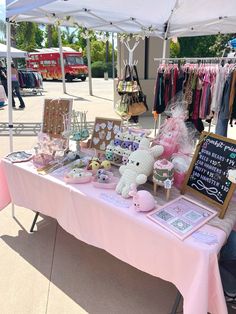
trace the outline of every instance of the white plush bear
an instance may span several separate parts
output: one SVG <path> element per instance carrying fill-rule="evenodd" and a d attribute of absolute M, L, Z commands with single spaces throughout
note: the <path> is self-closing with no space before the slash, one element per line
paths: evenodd
<path fill-rule="evenodd" d="M 162 154 L 164 150 L 161 145 L 157 145 L 150 148 L 150 144 L 149 139 L 145 138 L 140 141 L 139 149 L 131 153 L 128 159 L 128 163 L 126 165 L 122 165 L 119 169 L 122 176 L 119 181 L 116 187 L 116 192 L 121 195 L 125 198 L 129 198 L 129 193 L 131 190 L 131 185 L 134 184 L 137 186 L 146 182 L 148 177 L 152 172 L 154 163 L 156 158 Z"/>

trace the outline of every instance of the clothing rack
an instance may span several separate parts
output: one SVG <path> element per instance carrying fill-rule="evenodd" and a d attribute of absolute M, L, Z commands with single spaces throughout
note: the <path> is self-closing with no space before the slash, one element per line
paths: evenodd
<path fill-rule="evenodd" d="M 174 58 L 170 57 L 164 58 L 154 58 L 154 61 L 168 63 L 169 61 L 175 63 L 173 62 L 178 62 L 178 64 L 182 61 L 188 63 L 199 63 L 199 65 L 202 63 L 208 63 L 206 62 L 220 64 L 223 66 L 226 63 L 231 61 L 232 62 L 236 63 L 236 56 L 234 57 L 188 57 Z M 154 133 L 156 137 L 157 132 L 157 128 L 158 130 L 160 129 L 161 121 L 161 114 L 159 114 L 158 117 L 158 119 L 155 119 L 154 124 Z M 209 132 L 211 128 L 211 122 L 209 125 Z"/>
<path fill-rule="evenodd" d="M 42 80 L 42 76 L 41 78 L 41 82 L 40 86 L 29 87 L 23 86 L 25 87 L 20 86 L 20 88 L 22 96 L 27 96 L 39 95 L 37 94 L 42 95 L 43 89 Z M 21 69 L 18 70 L 19 74 L 20 72 L 31 73 L 36 73 L 41 76 L 41 75 L 37 70 L 21 68 Z"/>
<path fill-rule="evenodd" d="M 154 61 L 199 61 L 219 61 L 217 62 L 225 61 L 236 60 L 236 57 L 183 57 L 181 58 L 154 58 Z"/>

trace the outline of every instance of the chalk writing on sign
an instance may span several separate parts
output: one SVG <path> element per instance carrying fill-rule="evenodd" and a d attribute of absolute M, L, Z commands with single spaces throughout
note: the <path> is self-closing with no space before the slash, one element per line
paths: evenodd
<path fill-rule="evenodd" d="M 195 164 L 188 182 L 187 185 L 199 191 L 218 203 L 223 204 L 232 183 L 228 180 L 227 175 L 228 170 L 236 167 L 236 158 L 233 157 L 236 152 L 236 146 L 232 144 L 225 143 L 217 139 L 213 138 L 209 136 L 204 141 L 200 150 L 198 154 L 198 159 Z"/>

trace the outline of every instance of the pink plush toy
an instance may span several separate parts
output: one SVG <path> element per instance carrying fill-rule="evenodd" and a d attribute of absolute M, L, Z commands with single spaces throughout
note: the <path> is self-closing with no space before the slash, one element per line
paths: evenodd
<path fill-rule="evenodd" d="M 131 205 L 131 209 L 132 208 L 139 212 L 141 211 L 146 212 L 151 210 L 155 208 L 155 200 L 152 194 L 149 192 L 145 190 L 143 190 L 137 191 L 136 187 L 133 183 L 131 191 L 129 193 L 130 196 L 133 196 L 133 204 Z"/>

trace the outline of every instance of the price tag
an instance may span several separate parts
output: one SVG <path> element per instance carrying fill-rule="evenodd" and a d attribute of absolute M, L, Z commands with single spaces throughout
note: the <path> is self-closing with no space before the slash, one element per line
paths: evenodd
<path fill-rule="evenodd" d="M 164 182 L 164 188 L 167 189 L 171 189 L 172 185 L 172 180 L 168 179 L 167 178 Z"/>

